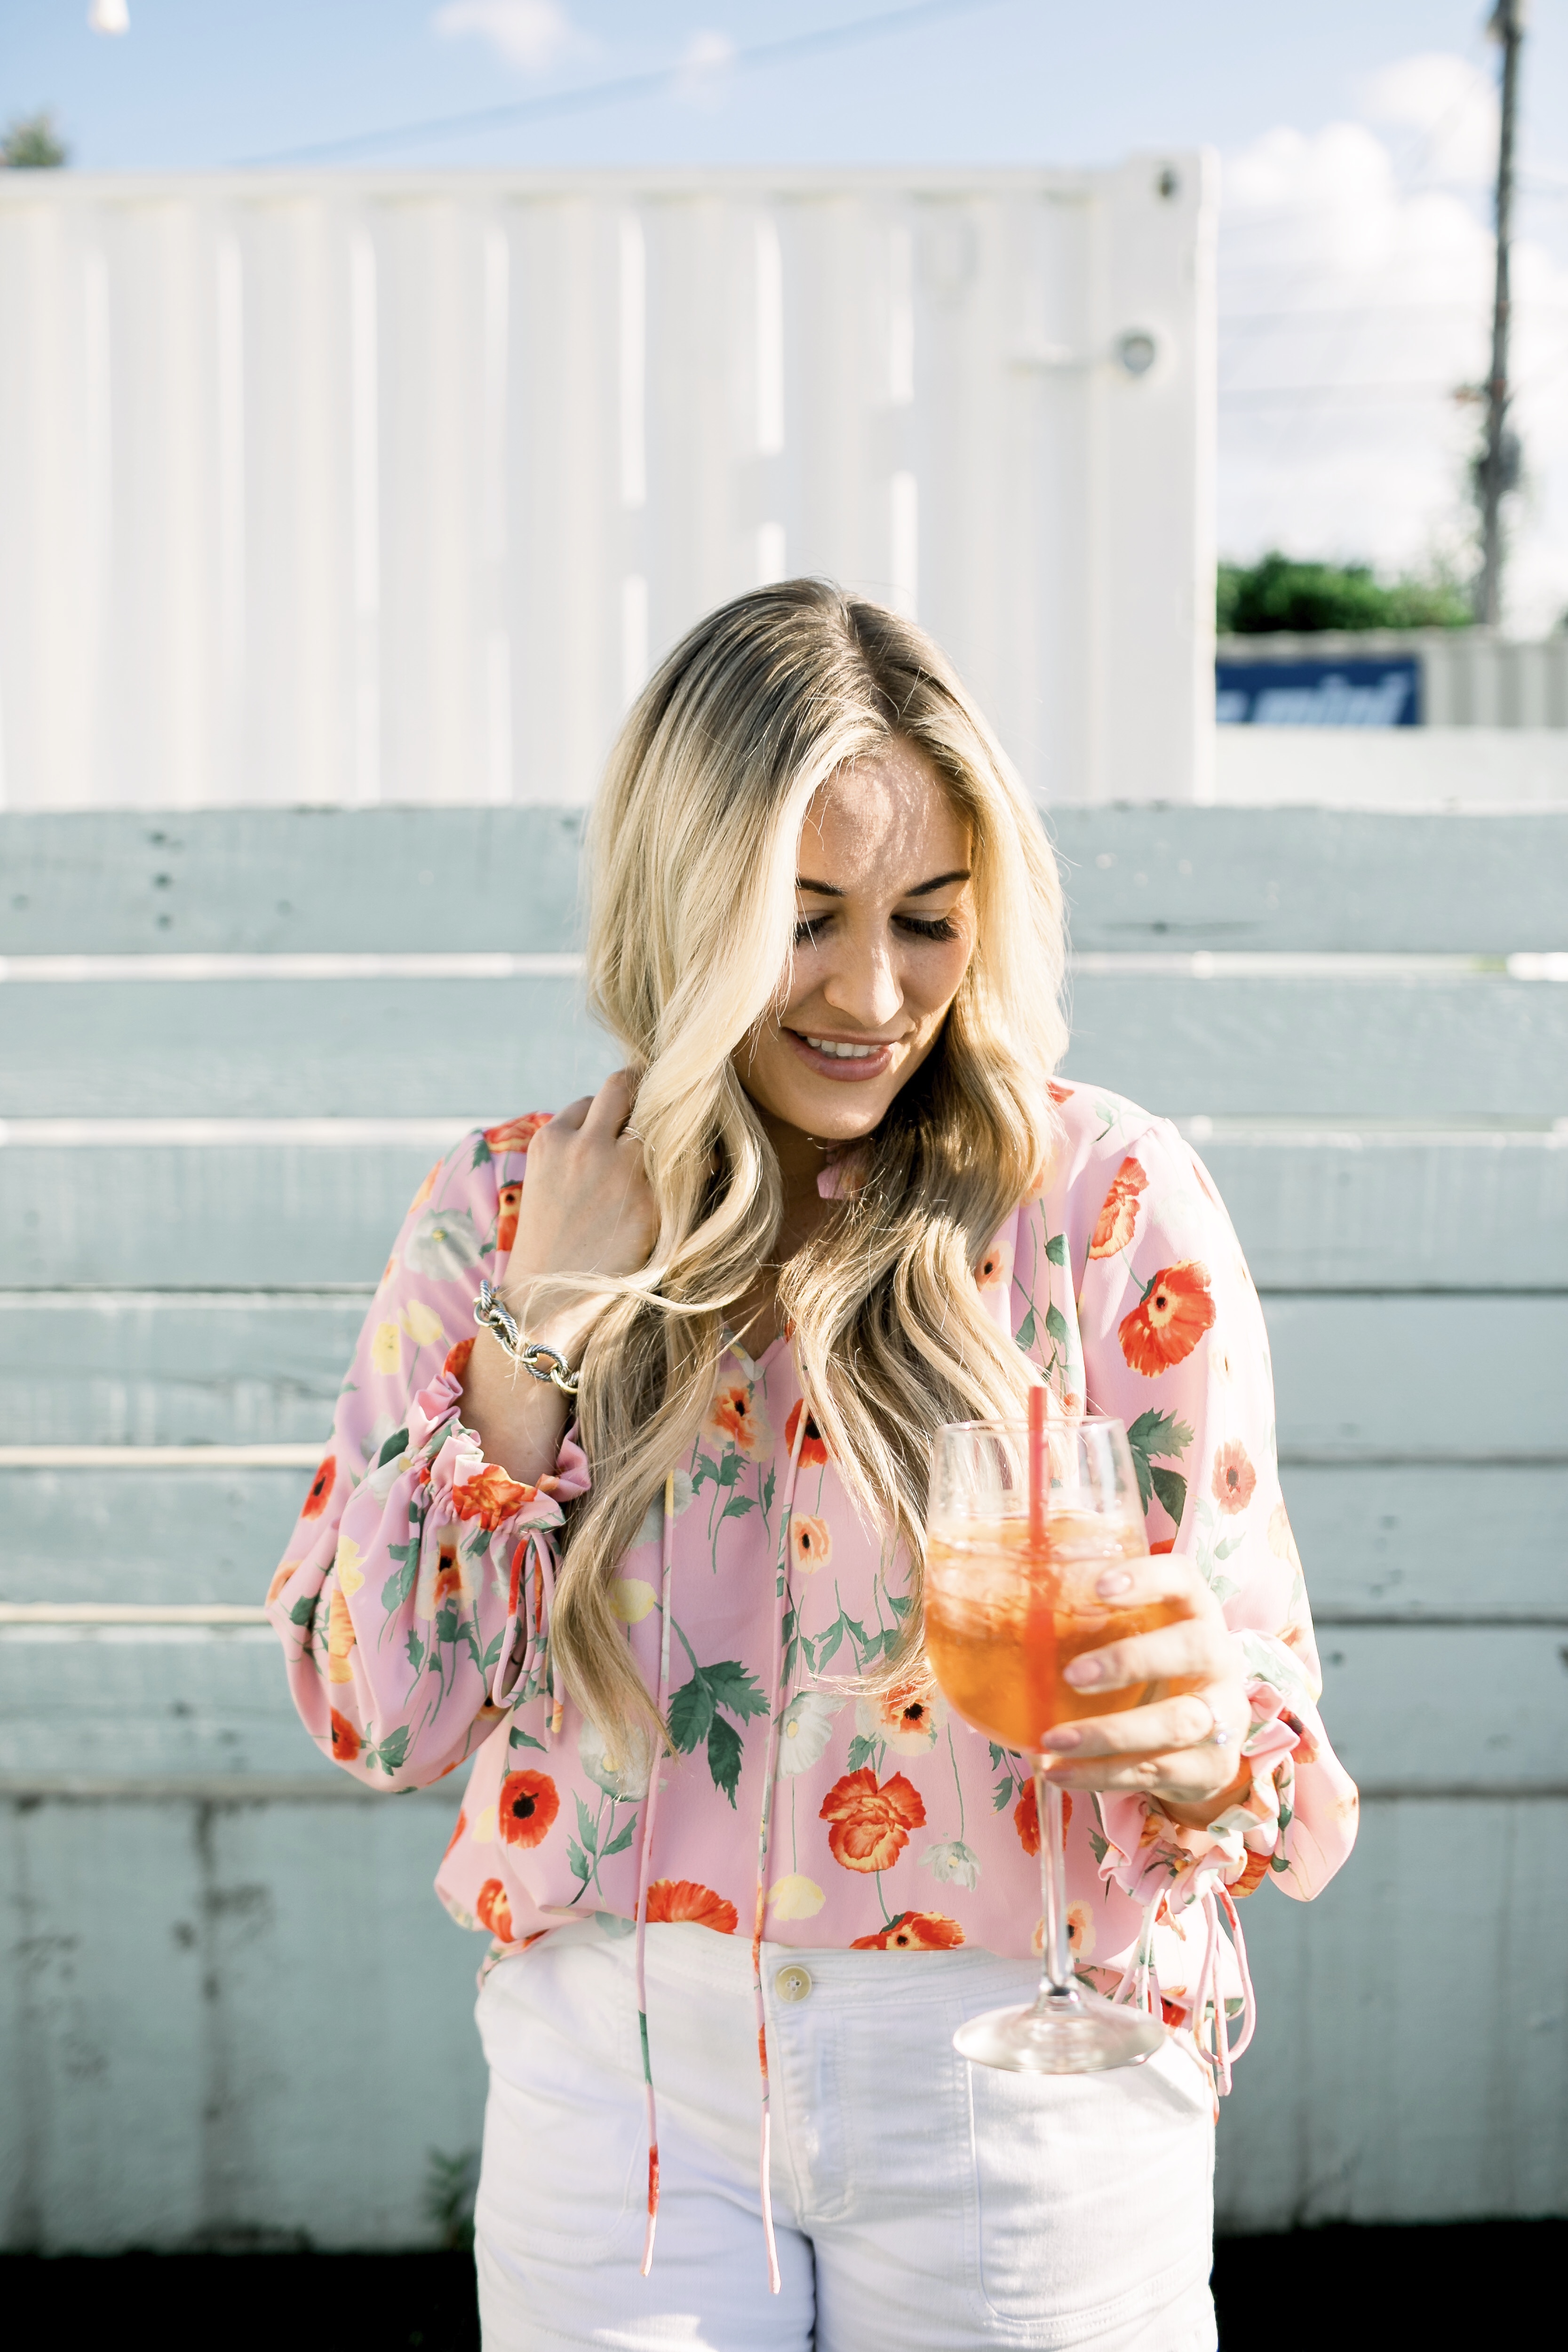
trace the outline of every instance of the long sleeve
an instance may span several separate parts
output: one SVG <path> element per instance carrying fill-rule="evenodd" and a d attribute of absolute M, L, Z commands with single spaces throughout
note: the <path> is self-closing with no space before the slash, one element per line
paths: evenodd
<path fill-rule="evenodd" d="M 295 1705 L 316 1744 L 357 1778 L 386 1790 L 429 1784 L 463 1762 L 512 1703 L 537 1694 L 549 1672 L 544 1605 L 564 1503 L 588 1486 L 586 1461 L 569 1433 L 553 1475 L 530 1487 L 484 1460 L 477 1437 L 461 1425 L 462 1372 L 475 1340 L 472 1309 L 481 1278 L 499 1280 L 515 1230 L 524 1150 L 538 1118 L 469 1136 L 431 1172 L 412 1203 L 372 1304 L 335 1411 L 331 1444 L 316 1475 L 268 1597 L 268 1613 L 284 1643 Z"/>
<path fill-rule="evenodd" d="M 1131 1436 L 1152 1549 L 1192 1557 L 1242 1643 L 1253 1722 L 1244 1750 L 1253 1770 L 1249 1792 L 1203 1832 L 1184 1829 L 1142 1796 L 1102 1795 L 1100 1870 L 1142 1902 L 1163 1890 L 1173 1912 L 1215 1877 L 1237 1896 L 1268 1878 L 1297 1900 L 1316 1895 L 1351 1852 L 1357 1825 L 1357 1792 L 1331 1749 L 1318 1711 L 1321 1677 L 1303 1575 L 1279 1480 L 1271 1368 L 1261 1307 L 1235 1234 L 1205 1170 L 1168 1122 L 1142 1123 L 1121 1139 L 1112 1104 L 1104 1183 L 1074 1187 L 1092 1224 L 1069 1235 L 1090 1408 L 1122 1417 Z"/>

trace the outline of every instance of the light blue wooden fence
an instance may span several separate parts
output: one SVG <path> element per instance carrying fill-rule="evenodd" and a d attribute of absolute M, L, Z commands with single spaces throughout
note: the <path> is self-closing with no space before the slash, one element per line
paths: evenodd
<path fill-rule="evenodd" d="M 255 1608 L 324 1433 L 352 1337 L 405 1200 L 447 1134 L 584 1089 L 609 1058 L 573 1005 L 577 814 L 522 809 L 0 818 L 0 1769 L 5 1968 L 0 2019 L 0 2242 L 16 2247 L 419 2243 L 431 2153 L 476 2143 L 483 2088 L 468 2010 L 479 1944 L 448 1926 L 428 1890 L 455 1800 L 364 1798 L 316 1758 L 294 1723 L 271 1634 L 222 1612 Z M 1568 2206 L 1563 1956 L 1568 1918 L 1568 815 L 1415 817 L 1156 808 L 1064 812 L 1055 823 L 1074 906 L 1074 1068 L 1188 1122 L 1227 1197 L 1265 1297 L 1276 1360 L 1283 1472 L 1323 1632 L 1330 1721 L 1368 1797 L 1360 1853 L 1309 1911 L 1261 1891 L 1246 1913 L 1266 2021 L 1223 2120 L 1220 2210 L 1230 2227 L 1560 2211 Z"/>

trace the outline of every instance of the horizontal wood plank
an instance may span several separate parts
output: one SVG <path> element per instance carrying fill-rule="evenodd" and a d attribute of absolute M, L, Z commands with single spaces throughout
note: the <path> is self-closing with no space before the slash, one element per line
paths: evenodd
<path fill-rule="evenodd" d="M 1272 1296 L 1264 1302 L 1276 1379 L 1279 1442 L 1281 1460 L 1389 1457 L 1432 1462 L 1505 1456 L 1561 1462 L 1568 1458 L 1568 1296 L 1502 1297 Z"/>
<path fill-rule="evenodd" d="M 574 943 L 580 810 L 528 807 L 11 814 L 0 818 L 0 858 L 13 882 L 0 908 L 0 954 L 80 952 L 563 949 Z M 1568 863 L 1568 814 L 1394 815 L 1310 808 L 1058 808 L 1047 821 L 1063 864 L 1076 945 L 1086 951 L 1174 945 L 1270 950 L 1496 953 L 1568 947 L 1561 878 Z"/>
<path fill-rule="evenodd" d="M 509 1108 L 558 1104 L 598 1083 L 615 1061 L 611 1045 L 587 1024 L 576 982 L 562 980 L 235 981 L 197 988 L 176 982 L 6 985 L 6 1042 L 0 1067 L 0 1118 L 201 1116 L 447 1116 L 474 1102 Z M 1194 978 L 1085 974 L 1075 982 L 1068 1072 L 1173 1116 L 1553 1118 L 1568 1115 L 1568 986 L 1494 977 Z"/>
<path fill-rule="evenodd" d="M 0 1295 L 0 1423 L 10 1444 L 197 1444 L 321 1441 L 368 1302 L 363 1295 L 82 1294 L 15 1291 Z M 1281 1458 L 1442 1460 L 1502 1454 L 1548 1461 L 1568 1457 L 1568 1297 L 1376 1296 L 1273 1296 L 1265 1302 L 1275 1363 Z M 402 1341 L 406 1368 L 416 1379 L 439 1360 L 439 1342 L 413 1364 L 413 1342 Z"/>
<path fill-rule="evenodd" d="M 1285 1491 L 1318 1619 L 1324 1628 L 1347 1619 L 1568 1620 L 1568 1468 L 1436 1465 L 1361 1464 L 1287 1467 Z M 0 1602 L 254 1603 L 261 1598 L 291 1530 L 309 1475 L 297 1469 L 184 1468 L 174 1470 L 0 1469 Z"/>
<path fill-rule="evenodd" d="M 354 981 L 232 981 L 195 988 L 182 982 L 5 984 L 6 1042 L 0 1061 L 0 1118 L 200 1116 L 455 1117 L 477 1103 L 500 1118 L 523 1108 L 558 1106 L 596 1087 L 615 1063 L 615 1053 L 582 1011 L 580 983 L 568 979 Z"/>
<path fill-rule="evenodd" d="M 1130 975 L 1079 977 L 1072 991 L 1072 1037 L 1065 1071 L 1166 1115 L 1417 1118 L 1568 1116 L 1568 986 L 1494 979 L 1170 978 L 1156 984 Z"/>
<path fill-rule="evenodd" d="M 299 1287 L 374 1281 L 410 1197 L 440 1148 L 427 1133 L 410 1145 L 384 1141 L 350 1148 L 296 1143 L 132 1145 L 112 1142 L 0 1149 L 0 1286 Z M 1300 1137 L 1263 1132 L 1201 1140 L 1200 1150 L 1229 1208 L 1258 1286 L 1268 1289 L 1493 1289 L 1568 1287 L 1568 1133 L 1513 1131 L 1412 1137 L 1391 1131 Z"/>
<path fill-rule="evenodd" d="M 1329 2222 L 1427 2222 L 1561 2212 L 1568 2173 L 1568 2036 L 1563 2033 L 1560 1954 L 1568 1937 L 1568 1801 L 1431 1801 L 1365 1804 L 1357 1850 L 1329 1888 L 1307 1906 L 1261 1890 L 1240 1906 L 1261 2021 L 1220 2116 L 1215 2196 L 1218 2227 L 1236 2232 L 1304 2229 Z M 1442 2017 L 1462 2002 L 1463 2030 L 1447 2031 Z M 1412 1997 L 1413 1958 L 1425 1969 L 1420 1997 Z"/>
<path fill-rule="evenodd" d="M 474 1976 L 484 1939 L 456 1928 L 430 1890 L 457 1800 L 448 1802 L 10 1803 L 0 1805 L 0 1901 L 11 1917 L 26 1903 L 26 1936 L 0 1979 L 0 2133 L 6 2175 L 27 2188 L 6 2200 L 7 2248 L 188 2251 L 219 2242 L 396 2252 L 434 2242 L 426 2204 L 433 2149 L 455 2157 L 479 2145 L 485 2071 L 472 2017 Z M 390 2064 L 373 2020 L 417 2020 Z M 344 2118 L 353 2116 L 353 2156 L 343 2159 Z"/>
<path fill-rule="evenodd" d="M 1113 808 L 1058 810 L 1047 820 L 1062 863 L 1074 945 L 1080 950 L 1177 946 L 1281 950 L 1507 953 L 1568 945 L 1563 876 L 1568 870 L 1568 812 L 1501 815 L 1403 815 L 1301 808 Z"/>
<path fill-rule="evenodd" d="M 560 950 L 577 945 L 578 865 L 584 811 L 573 808 L 408 808 L 359 811 L 235 809 L 153 814 L 107 812 L 0 815 L 0 856 L 9 885 L 0 906 L 0 954 L 182 952 Z"/>

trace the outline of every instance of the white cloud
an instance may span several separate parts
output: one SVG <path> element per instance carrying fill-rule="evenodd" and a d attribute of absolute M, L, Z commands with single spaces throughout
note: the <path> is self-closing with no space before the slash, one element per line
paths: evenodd
<path fill-rule="evenodd" d="M 1480 410 L 1453 396 L 1485 375 L 1489 361 L 1493 252 L 1485 201 L 1429 182 L 1461 176 L 1452 161 L 1397 153 L 1364 121 L 1342 121 L 1310 134 L 1281 125 L 1226 161 L 1221 239 L 1220 545 L 1244 558 L 1276 544 L 1295 554 L 1367 559 L 1390 570 L 1418 566 L 1438 554 L 1468 564 L 1468 464 L 1479 440 Z M 1514 246 L 1514 422 L 1524 444 L 1528 479 L 1514 519 L 1508 592 L 1510 625 L 1527 630 L 1550 626 L 1568 604 L 1568 269 L 1527 240 Z M 1459 58 L 1416 58 L 1385 69 L 1364 98 L 1369 113 L 1457 139 L 1462 104 L 1479 110 L 1475 70 Z"/>
<path fill-rule="evenodd" d="M 1416 150 L 1405 168 L 1415 177 L 1487 184 L 1495 177 L 1499 128 L 1499 101 L 1495 81 L 1468 59 L 1451 53 L 1427 52 L 1402 59 L 1366 78 L 1359 88 L 1360 110 L 1367 120 L 1416 133 Z"/>
<path fill-rule="evenodd" d="M 702 29 L 691 36 L 678 67 L 672 94 L 684 103 L 710 110 L 721 106 L 728 94 L 730 71 L 736 57 L 736 46 L 728 35 L 716 29 Z"/>
<path fill-rule="evenodd" d="M 486 40 L 510 64 L 529 73 L 542 73 L 580 45 L 580 37 L 558 0 L 447 0 L 432 18 L 434 28 L 443 37 L 478 37 Z"/>

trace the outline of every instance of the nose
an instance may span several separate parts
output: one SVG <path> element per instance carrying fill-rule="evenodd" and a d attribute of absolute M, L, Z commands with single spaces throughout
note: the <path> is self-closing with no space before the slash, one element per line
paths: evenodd
<path fill-rule="evenodd" d="M 850 940 L 821 991 L 827 1004 L 860 1027 L 870 1031 L 885 1027 L 894 1020 L 903 1005 L 903 992 L 884 940 Z"/>

